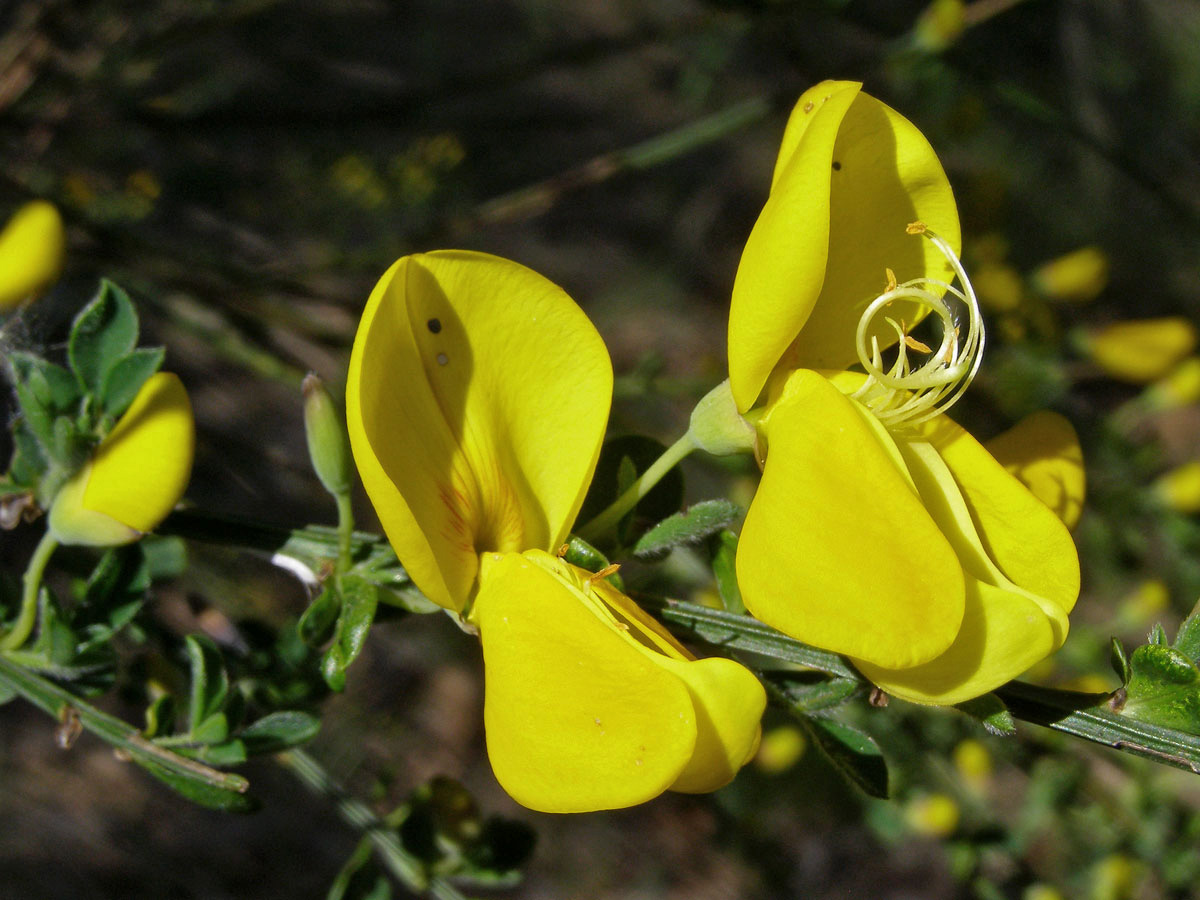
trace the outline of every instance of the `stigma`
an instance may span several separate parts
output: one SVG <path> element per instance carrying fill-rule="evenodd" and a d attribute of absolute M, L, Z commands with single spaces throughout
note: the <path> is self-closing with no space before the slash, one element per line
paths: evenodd
<path fill-rule="evenodd" d="M 898 284 L 889 269 L 886 289 L 868 305 L 859 322 L 856 335 L 856 352 L 868 378 L 852 396 L 870 409 L 888 429 L 925 421 L 946 411 L 957 401 L 973 379 L 981 362 L 986 338 L 978 300 L 960 261 L 946 240 L 918 221 L 907 226 L 907 232 L 931 241 L 949 262 L 960 287 L 935 279 L 922 277 Z M 932 348 L 910 336 L 906 323 L 887 315 L 887 307 L 902 300 L 920 305 L 941 320 L 941 342 Z M 879 340 L 872 327 L 880 315 L 897 336 L 895 359 L 885 366 Z"/>

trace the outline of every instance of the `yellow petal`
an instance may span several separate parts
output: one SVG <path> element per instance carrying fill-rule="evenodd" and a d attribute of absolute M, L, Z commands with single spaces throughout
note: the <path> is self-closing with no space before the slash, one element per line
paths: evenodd
<path fill-rule="evenodd" d="M 1047 615 L 1059 618 L 1065 636 L 1065 614 L 1071 610 L 1078 596 L 1080 584 L 1078 555 L 1069 531 L 1059 518 L 1010 473 L 971 435 L 943 415 L 922 425 L 926 440 L 934 447 L 959 489 L 977 536 L 986 554 L 1014 584 L 1055 605 L 1046 609 Z M 953 497 L 953 487 L 943 481 L 938 490 L 949 502 Z M 944 533 L 949 526 L 940 518 Z M 966 551 L 960 548 L 959 554 L 962 558 Z"/>
<path fill-rule="evenodd" d="M 799 157 L 792 165 L 832 168 L 828 254 L 822 291 L 794 346 L 793 365 L 814 368 L 842 368 L 857 361 L 855 333 L 863 311 L 883 291 L 885 267 L 892 269 L 901 282 L 923 277 L 949 282 L 955 278 L 950 264 L 932 242 L 905 232 L 907 224 L 920 220 L 945 240 L 957 255 L 960 245 L 959 221 L 951 187 L 931 145 L 914 125 L 890 107 L 861 92 L 845 115 L 832 150 L 820 159 Z M 905 301 L 889 308 L 890 316 L 913 325 L 928 311 Z M 875 332 L 882 348 L 896 342 L 895 332 L 879 321 Z"/>
<path fill-rule="evenodd" d="M 988 452 L 1058 516 L 1069 529 L 1074 529 L 1082 512 L 1086 489 L 1086 479 L 1081 449 L 1075 429 L 1067 419 L 1051 411 L 1040 411 L 1027 416 L 1007 431 L 986 442 Z"/>
<path fill-rule="evenodd" d="M 1055 633 L 1050 620 L 1037 603 L 1025 596 L 968 576 L 966 580 L 966 606 L 961 628 L 952 646 L 944 653 L 930 662 L 909 669 L 889 669 L 855 658 L 854 664 L 867 678 L 891 695 L 917 703 L 949 705 L 979 696 L 1018 676 L 1057 648 Z"/>
<path fill-rule="evenodd" d="M 52 204 L 41 200 L 28 203 L 17 211 L 0 234 L 0 311 L 11 308 L 38 293 L 57 279 L 62 267 L 65 248 L 65 233 L 61 216 Z"/>
<path fill-rule="evenodd" d="M 549 812 L 576 812 L 625 807 L 649 800 L 671 786 L 686 766 L 697 743 L 697 716 L 686 684 L 601 612 L 573 580 L 519 554 L 488 555 L 474 610 L 483 645 L 486 685 L 484 716 L 489 757 L 498 781 L 515 800 L 532 809 Z"/>
<path fill-rule="evenodd" d="M 768 447 L 763 477 L 746 519 L 736 561 L 739 584 L 748 609 L 759 618 L 801 641 L 891 667 L 916 666 L 944 652 L 954 639 L 964 612 L 963 574 L 956 555 L 922 505 L 907 475 L 898 468 L 899 452 L 869 414 L 817 373 L 801 370 L 792 375 L 781 399 L 772 407 L 764 422 Z"/>
<path fill-rule="evenodd" d="M 474 588 L 480 552 L 554 547 L 564 539 L 578 511 L 599 452 L 611 398 L 612 372 L 606 348 L 586 316 L 560 288 L 531 270 L 499 257 L 464 251 L 441 251 L 402 258 L 380 279 L 364 311 L 351 358 L 347 390 L 347 419 L 356 465 L 389 539 L 417 586 L 442 607 L 462 611 Z"/>
<path fill-rule="evenodd" d="M 1030 275 L 1030 281 L 1034 288 L 1044 296 L 1051 300 L 1074 303 L 1086 303 L 1100 294 L 1108 283 L 1108 259 L 1099 247 L 1084 247 L 1042 264 Z"/>
<path fill-rule="evenodd" d="M 170 373 L 156 373 L 145 382 L 124 414 L 94 453 L 83 502 L 87 508 L 104 514 L 140 532 L 149 532 L 173 509 L 187 487 L 193 460 L 195 433 L 191 406 L 186 391 L 178 377 Z"/>
<path fill-rule="evenodd" d="M 834 82 L 815 94 L 820 85 L 803 95 L 792 114 L 777 163 L 773 188 L 744 248 L 733 288 L 728 331 L 730 385 L 739 411 L 745 412 L 753 405 L 777 363 L 808 320 L 824 282 L 830 235 L 831 160 L 841 123 L 859 91 L 859 84 Z"/>
<path fill-rule="evenodd" d="M 1085 336 L 1083 340 L 1083 351 L 1112 378 L 1137 384 L 1146 384 L 1165 376 L 1195 349 L 1197 339 L 1196 328 L 1189 320 L 1179 317 L 1164 318 L 1118 322 Z"/>

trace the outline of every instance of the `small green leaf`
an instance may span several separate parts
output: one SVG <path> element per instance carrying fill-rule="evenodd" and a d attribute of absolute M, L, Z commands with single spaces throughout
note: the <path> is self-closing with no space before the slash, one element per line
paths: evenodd
<path fill-rule="evenodd" d="M 37 637 L 30 651 L 55 666 L 67 666 L 75 660 L 78 641 L 75 634 L 49 590 L 43 587 L 39 596 L 39 628 Z"/>
<path fill-rule="evenodd" d="M 259 805 L 254 798 L 245 793 L 215 785 L 191 775 L 182 774 L 178 768 L 170 768 L 158 762 L 154 757 L 135 752 L 132 759 L 149 773 L 189 800 L 203 807 L 226 812 L 253 812 Z"/>
<path fill-rule="evenodd" d="M 745 614 L 746 610 L 737 580 L 735 567 L 738 535 L 732 531 L 725 529 L 714 535 L 709 544 L 712 549 L 712 566 L 718 592 L 726 611 L 737 614 Z"/>
<path fill-rule="evenodd" d="M 19 418 L 14 424 L 12 433 L 13 445 L 13 455 L 10 461 L 9 476 L 14 484 L 32 488 L 38 485 L 48 464 L 45 452 L 33 432 L 23 418 Z M 37 499 L 43 504 L 52 498 L 44 496 L 39 492 Z"/>
<path fill-rule="evenodd" d="M 360 653 L 375 615 L 378 599 L 378 587 L 364 579 L 353 576 L 343 576 L 338 586 L 341 592 L 341 611 L 336 625 L 333 643 L 322 656 L 321 665 L 322 674 L 330 688 L 336 691 L 343 691 L 345 683 L 345 670 Z"/>
<path fill-rule="evenodd" d="M 810 677 L 805 673 L 790 673 L 778 680 L 777 684 L 784 698 L 796 711 L 808 714 L 836 707 L 864 691 L 866 686 L 863 682 L 854 679 L 824 676 L 815 673 Z"/>
<path fill-rule="evenodd" d="M 957 709 L 980 722 L 986 731 L 994 735 L 1010 736 L 1017 732 L 1013 716 L 1003 701 L 994 694 L 989 693 L 955 705 Z"/>
<path fill-rule="evenodd" d="M 182 755 L 190 756 L 209 765 L 221 767 L 226 767 L 238 765 L 245 763 L 247 759 L 247 751 L 242 741 L 237 739 L 222 742 L 207 744 L 201 747 L 180 751 Z"/>
<path fill-rule="evenodd" d="M 1131 668 L 1123 645 L 1119 638 L 1113 636 L 1111 640 L 1110 651 L 1110 663 L 1121 681 L 1122 686 L 1128 685 L 1131 675 Z"/>
<path fill-rule="evenodd" d="M 302 640 L 311 647 L 318 647 L 328 640 L 340 612 L 341 603 L 332 583 L 328 583 L 321 592 L 310 604 L 297 623 L 298 632 Z"/>
<path fill-rule="evenodd" d="M 138 334 L 138 322 L 135 309 L 127 294 L 110 281 L 102 280 L 97 295 L 77 316 L 72 326 L 68 342 L 68 356 L 71 367 L 84 390 L 97 397 L 102 397 L 105 382 L 110 372 L 136 345 Z"/>
<path fill-rule="evenodd" d="M 1192 661 L 1200 661 L 1200 604 L 1199 603 L 1181 624 L 1177 632 L 1174 647 Z"/>
<path fill-rule="evenodd" d="M 258 720 L 240 732 L 239 737 L 246 747 L 247 754 L 251 756 L 278 752 L 303 744 L 315 737 L 320 728 L 320 721 L 317 717 L 301 711 L 278 711 Z"/>
<path fill-rule="evenodd" d="M 4 684 L 0 684 L 0 707 L 14 699 L 18 696 L 18 692 L 9 686 Z"/>
<path fill-rule="evenodd" d="M 1164 629 L 1161 623 L 1155 623 L 1147 639 L 1149 644 L 1154 645 L 1159 645 L 1168 646 L 1170 642 L 1168 640 Z"/>
<path fill-rule="evenodd" d="M 799 721 L 804 725 L 810 739 L 839 772 L 870 796 L 883 799 L 888 798 L 888 775 L 886 763 L 876 742 L 866 733 L 838 721 L 816 717 L 798 716 Z"/>
<path fill-rule="evenodd" d="M 736 521 L 741 513 L 736 505 L 726 500 L 718 499 L 696 503 L 684 511 L 675 514 L 661 521 L 644 533 L 634 546 L 633 555 L 643 558 L 659 556 L 678 546 L 698 543 Z"/>
<path fill-rule="evenodd" d="M 191 687 L 189 707 L 189 733 L 195 734 L 198 728 L 215 713 L 221 710 L 228 694 L 229 683 L 220 652 L 215 643 L 207 635 L 193 634 L 185 637 L 185 648 L 191 671 Z"/>
<path fill-rule="evenodd" d="M 120 416 L 128 407 L 145 381 L 161 367 L 165 354 L 164 347 L 136 349 L 118 360 L 107 373 L 100 395 L 103 412 L 114 419 Z"/>
<path fill-rule="evenodd" d="M 229 733 L 229 727 L 227 718 L 224 712 L 216 712 L 209 716 L 191 730 L 190 737 L 196 742 L 203 744 L 215 744 L 225 741 Z"/>
<path fill-rule="evenodd" d="M 35 371 L 40 377 L 40 402 L 48 407 L 55 413 L 74 412 L 81 398 L 77 381 L 68 370 L 54 363 L 32 354 L 20 351 L 13 351 L 9 356 L 14 382 L 18 384 L 29 381 Z"/>

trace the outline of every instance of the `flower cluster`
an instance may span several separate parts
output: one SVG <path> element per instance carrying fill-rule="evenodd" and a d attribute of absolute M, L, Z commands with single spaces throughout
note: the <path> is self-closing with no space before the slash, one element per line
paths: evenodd
<path fill-rule="evenodd" d="M 1078 559 L 1067 527 L 1077 516 L 1084 486 L 1077 442 L 1069 425 L 1053 414 L 1035 416 L 986 448 L 944 415 L 979 369 L 984 327 L 969 280 L 958 261 L 959 223 L 948 181 L 931 148 L 913 124 L 851 83 L 825 82 L 802 95 L 787 126 L 768 201 L 746 245 L 735 284 L 729 323 L 729 382 L 696 407 L 689 439 L 714 453 L 753 449 L 764 471 L 741 535 L 735 568 L 749 612 L 791 636 L 849 657 L 864 675 L 889 693 L 921 703 L 951 704 L 986 693 L 1061 646 L 1079 586 Z M 418 588 L 481 635 L 486 679 L 485 718 L 489 756 L 499 781 L 518 802 L 543 811 L 579 811 L 631 805 L 668 790 L 709 791 L 729 781 L 756 750 L 765 691 L 752 673 L 728 658 L 697 659 L 604 577 L 573 567 L 556 553 L 571 531 L 596 464 L 610 404 L 613 374 L 606 349 L 583 313 L 560 288 L 516 263 L 478 253 L 444 251 L 403 258 L 384 275 L 367 304 L 354 345 L 346 393 L 353 458 L 389 539 Z M 915 337 L 911 330 L 931 313 L 941 332 L 933 347 Z"/>

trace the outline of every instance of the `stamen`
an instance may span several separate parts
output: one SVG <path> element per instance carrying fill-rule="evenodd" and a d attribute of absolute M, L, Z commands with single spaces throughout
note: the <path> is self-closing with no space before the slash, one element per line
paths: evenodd
<path fill-rule="evenodd" d="M 856 348 L 859 359 L 869 378 L 853 395 L 889 427 L 923 422 L 949 409 L 963 393 L 978 371 L 985 342 L 984 326 L 976 295 L 959 259 L 945 240 L 918 221 L 907 226 L 906 233 L 921 236 L 931 241 L 948 260 L 961 286 L 961 290 L 937 279 L 920 278 L 898 284 L 889 269 L 887 289 L 870 303 L 860 319 L 856 336 Z M 884 315 L 883 319 L 897 334 L 896 360 L 885 370 L 878 338 L 868 335 L 877 315 L 890 305 L 901 301 L 914 302 L 929 309 L 941 320 L 942 338 L 938 347 L 932 348 L 909 335 L 906 324 Z M 914 365 L 909 356 L 910 349 L 928 357 L 918 365 Z M 949 295 L 958 301 L 952 309 Z"/>

